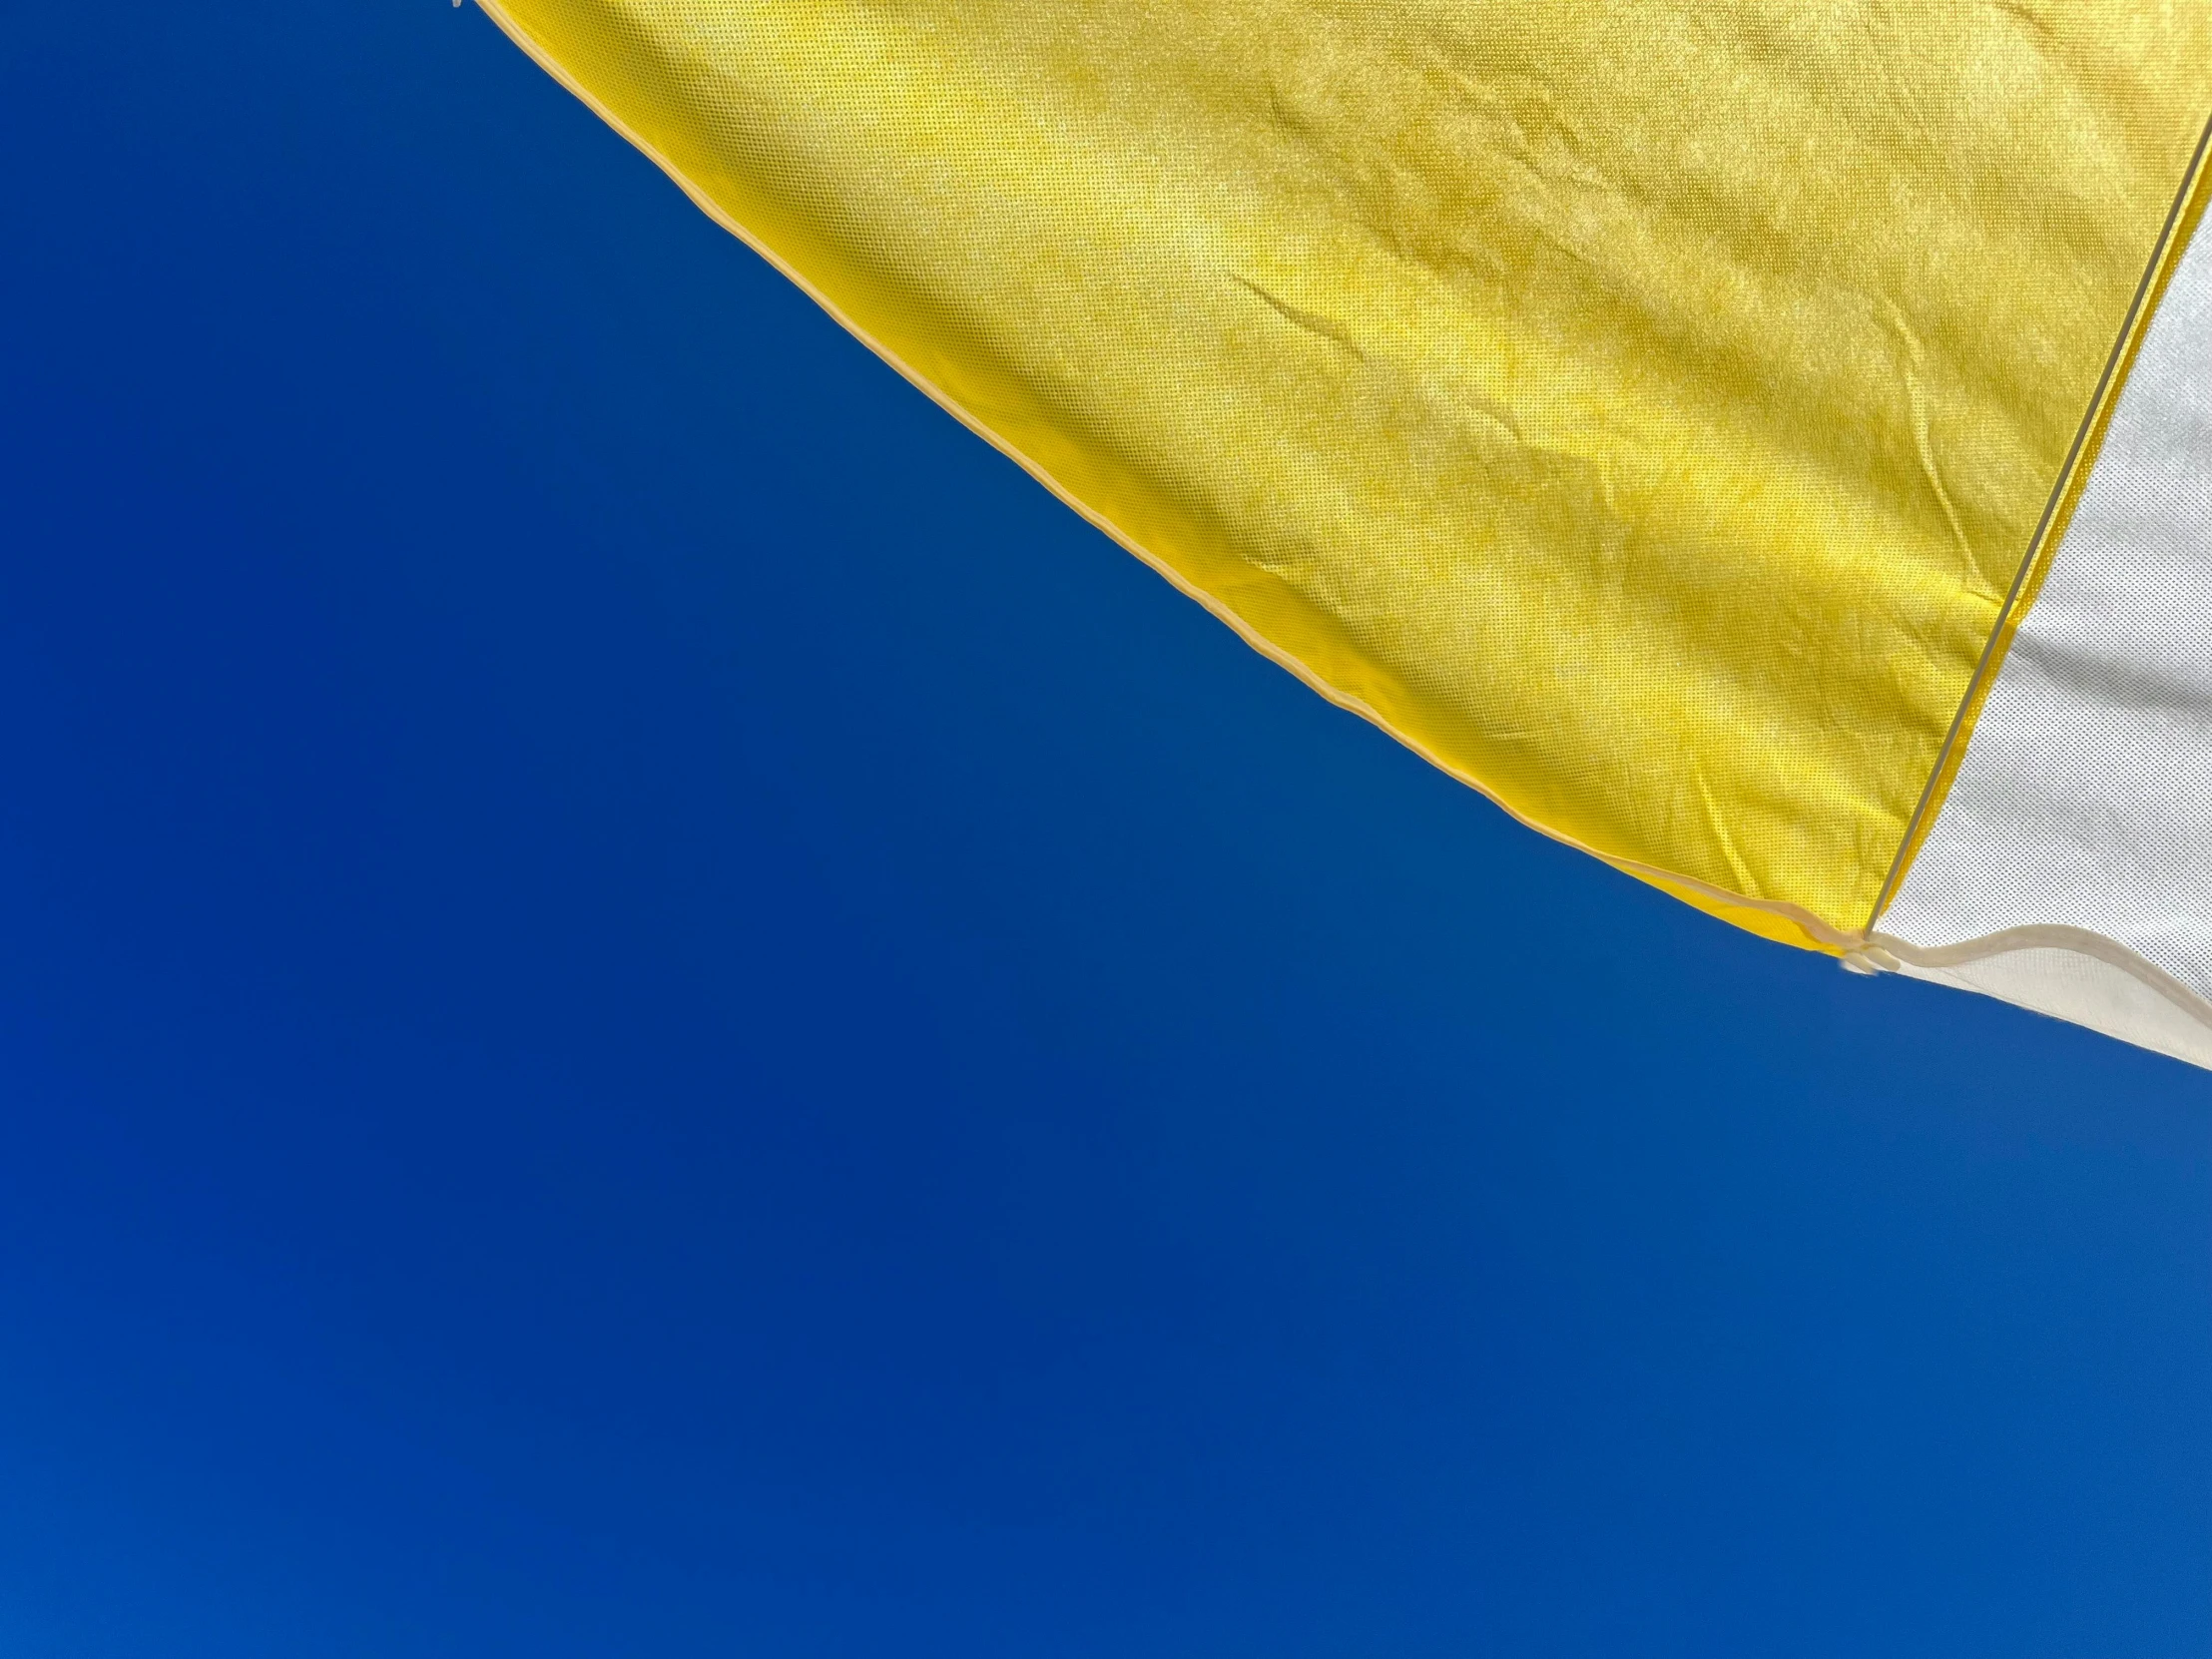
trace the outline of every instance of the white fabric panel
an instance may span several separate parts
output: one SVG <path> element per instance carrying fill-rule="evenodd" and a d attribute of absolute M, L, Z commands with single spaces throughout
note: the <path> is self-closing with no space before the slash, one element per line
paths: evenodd
<path fill-rule="evenodd" d="M 2141 1046 L 2212 1069 L 2212 1006 L 2166 978 L 2152 975 L 2145 964 L 2088 935 L 2068 935 L 2062 930 L 2031 929 L 1965 948 L 1966 952 L 1935 952 L 1922 961 L 1893 960 L 1894 971 L 1989 996 L 2079 1023 Z"/>
<path fill-rule="evenodd" d="M 1947 801 L 1894 903 L 1880 920 L 1877 942 L 1926 972 L 2212 1066 L 2212 235 L 2200 235 L 2184 257 L 2150 328 L 2064 542 L 2000 670 Z M 2026 928 L 2075 930 L 2080 937 L 2010 950 L 1995 936 Z M 2178 1014 L 2206 1028 L 2199 1037 L 2152 1039 Z"/>

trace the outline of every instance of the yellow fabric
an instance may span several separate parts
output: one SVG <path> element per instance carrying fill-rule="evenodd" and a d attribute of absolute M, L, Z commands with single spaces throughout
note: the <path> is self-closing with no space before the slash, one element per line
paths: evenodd
<path fill-rule="evenodd" d="M 2212 8 L 2133 0 L 485 0 L 518 39 L 901 367 L 1270 652 L 1528 821 L 1771 935 L 1833 945 L 1862 931 L 2119 336 L 2212 105 Z"/>

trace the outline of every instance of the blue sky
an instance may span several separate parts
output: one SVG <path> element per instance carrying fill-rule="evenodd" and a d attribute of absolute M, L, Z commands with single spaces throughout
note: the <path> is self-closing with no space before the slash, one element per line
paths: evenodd
<path fill-rule="evenodd" d="M 7 254 L 0 273 L 0 1651 L 12 1655 L 2182 1655 L 2212 1652 L 2212 1079 L 2065 1027 L 1759 944 L 1539 839 L 1265 663 L 930 406 L 690 206 L 466 8 L 243 4 L 17 8 L 0 68 Z"/>

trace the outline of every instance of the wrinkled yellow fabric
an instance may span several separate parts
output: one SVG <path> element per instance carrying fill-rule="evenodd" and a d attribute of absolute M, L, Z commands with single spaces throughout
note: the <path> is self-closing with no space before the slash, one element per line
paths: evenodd
<path fill-rule="evenodd" d="M 2212 7 L 2114 0 L 485 0 L 513 35 L 899 365 L 1277 657 L 1532 823 L 1776 936 L 1833 939 L 1862 929 L 2098 386 L 2212 108 Z"/>

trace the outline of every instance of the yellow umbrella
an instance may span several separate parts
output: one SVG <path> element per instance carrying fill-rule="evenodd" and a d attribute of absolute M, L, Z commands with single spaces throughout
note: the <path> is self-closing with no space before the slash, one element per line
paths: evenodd
<path fill-rule="evenodd" d="M 2188 605 L 2212 618 L 2212 518 L 2190 493 L 2212 477 L 2212 410 L 2195 426 L 2194 388 L 2212 377 L 2211 282 L 2184 255 L 2200 206 L 2212 88 L 2212 9 L 2121 0 L 480 0 L 519 44 L 919 386 L 1274 659 L 1537 828 L 1766 937 L 1988 990 L 2212 1063 L 2212 620 L 2187 633 Z"/>

